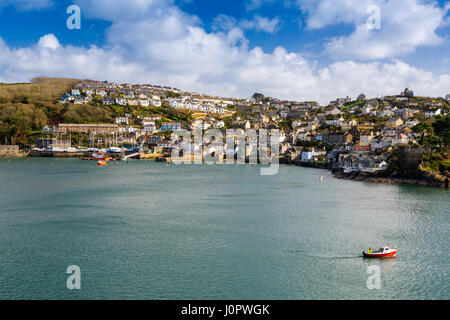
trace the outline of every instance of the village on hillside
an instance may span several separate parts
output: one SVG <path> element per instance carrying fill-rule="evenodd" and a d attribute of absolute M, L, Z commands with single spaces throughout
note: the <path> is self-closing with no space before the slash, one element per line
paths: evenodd
<path fill-rule="evenodd" d="M 86 80 L 78 82 L 55 103 L 65 105 L 80 105 L 93 106 L 107 110 L 112 116 L 109 122 L 95 123 L 88 121 L 65 123 L 48 121 L 30 148 L 35 151 L 72 152 L 83 149 L 93 150 L 112 147 L 133 149 L 137 147 L 144 148 L 149 152 L 168 157 L 172 148 L 177 148 L 178 142 L 170 140 L 170 134 L 181 129 L 192 130 L 199 129 L 203 131 L 212 128 L 222 130 L 239 128 L 244 130 L 279 129 L 280 157 L 284 163 L 301 163 L 313 166 L 333 168 L 345 173 L 386 171 L 399 156 L 397 152 L 399 147 L 408 151 L 407 159 L 414 159 L 410 165 L 444 175 L 448 174 L 450 166 L 448 155 L 450 94 L 443 97 L 417 97 L 408 87 L 397 95 L 371 99 L 362 94 L 356 97 L 337 98 L 325 106 L 313 101 L 286 101 L 256 93 L 249 99 L 225 98 L 183 91 L 176 88 L 146 84 L 138 85 Z"/>

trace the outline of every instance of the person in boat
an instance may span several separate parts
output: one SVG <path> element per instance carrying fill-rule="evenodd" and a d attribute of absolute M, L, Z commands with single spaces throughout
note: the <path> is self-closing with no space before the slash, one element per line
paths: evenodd
<path fill-rule="evenodd" d="M 372 253 L 372 248 L 369 248 L 368 251 L 368 253 Z"/>

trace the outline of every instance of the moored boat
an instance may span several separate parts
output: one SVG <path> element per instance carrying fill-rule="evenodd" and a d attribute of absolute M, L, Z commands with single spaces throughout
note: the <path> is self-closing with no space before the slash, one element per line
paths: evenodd
<path fill-rule="evenodd" d="M 367 251 L 363 251 L 363 257 L 376 258 L 395 257 L 397 252 L 397 248 L 392 249 L 386 246 L 381 246 L 377 251 L 373 251 L 370 247 Z"/>
<path fill-rule="evenodd" d="M 100 166 L 106 166 L 107 164 L 107 162 L 102 160 L 100 161 L 99 161 L 96 163 Z"/>
<path fill-rule="evenodd" d="M 94 161 L 95 160 L 103 160 L 105 159 L 105 155 L 103 154 L 94 154 L 92 156 Z"/>

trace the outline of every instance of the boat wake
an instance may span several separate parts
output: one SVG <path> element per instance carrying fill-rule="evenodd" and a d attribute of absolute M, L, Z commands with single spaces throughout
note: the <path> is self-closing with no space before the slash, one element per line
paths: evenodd
<path fill-rule="evenodd" d="M 354 259 L 363 257 L 363 255 L 362 254 L 356 255 L 329 255 L 323 254 L 325 255 L 319 254 L 310 254 L 303 251 L 288 250 L 287 253 L 300 253 L 301 256 L 310 258 L 325 259 Z"/>

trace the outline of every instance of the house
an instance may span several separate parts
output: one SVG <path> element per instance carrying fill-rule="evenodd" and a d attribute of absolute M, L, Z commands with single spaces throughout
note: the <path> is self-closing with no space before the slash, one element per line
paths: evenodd
<path fill-rule="evenodd" d="M 357 101 L 362 101 L 366 100 L 366 96 L 362 93 L 357 97 Z"/>
<path fill-rule="evenodd" d="M 351 120 L 343 121 L 341 124 L 341 128 L 344 130 L 349 130 L 354 127 L 358 125 L 358 121 L 354 119 L 349 119 Z"/>
<path fill-rule="evenodd" d="M 399 118 L 391 118 L 393 119 L 389 119 L 387 123 L 387 126 L 393 128 L 399 127 L 399 126 L 403 125 L 403 120 L 402 120 Z"/>
<path fill-rule="evenodd" d="M 83 91 L 87 96 L 91 96 L 95 94 L 93 93 L 95 93 L 93 89 L 83 89 Z"/>
<path fill-rule="evenodd" d="M 384 109 L 380 111 L 375 114 L 380 117 L 391 117 L 395 115 L 395 112 L 392 111 L 388 109 Z"/>
<path fill-rule="evenodd" d="M 144 132 L 152 134 L 155 132 L 156 132 L 157 128 L 156 130 L 156 126 L 153 122 L 153 124 L 148 124 L 143 126 L 143 128 Z"/>
<path fill-rule="evenodd" d="M 309 115 L 308 111 L 304 110 L 294 110 L 296 111 L 291 111 L 287 114 L 287 118 L 290 119 L 296 119 L 300 118 L 309 117 Z"/>
<path fill-rule="evenodd" d="M 360 137 L 360 141 L 359 145 L 364 146 L 370 146 L 371 143 L 374 137 L 373 132 L 370 132 L 370 134 L 361 134 Z"/>
<path fill-rule="evenodd" d="M 116 98 L 115 101 L 115 103 L 122 106 L 126 106 L 127 104 L 127 100 L 123 98 Z"/>
<path fill-rule="evenodd" d="M 112 134 L 118 132 L 118 128 L 117 124 L 58 124 L 58 130 L 60 134 L 66 134 L 70 132 L 79 133 L 105 134 Z"/>
<path fill-rule="evenodd" d="M 345 121 L 344 118 L 340 117 L 341 118 L 335 118 L 330 120 L 326 120 L 325 123 L 326 125 L 337 126 L 341 126 L 344 121 Z"/>
<path fill-rule="evenodd" d="M 388 148 L 392 146 L 392 138 L 386 137 L 382 138 L 376 138 L 372 139 L 370 146 L 371 150 L 374 151 L 378 150 L 379 149 L 383 149 Z"/>
<path fill-rule="evenodd" d="M 435 117 L 439 115 L 441 115 L 441 110 L 440 108 L 438 109 L 434 109 L 426 110 L 425 113 L 425 117 L 427 118 L 431 117 Z"/>
<path fill-rule="evenodd" d="M 71 95 L 74 96 L 80 96 L 80 91 L 77 89 L 72 89 L 71 91 Z"/>
<path fill-rule="evenodd" d="M 127 125 L 129 124 L 129 118 L 127 117 L 116 117 L 116 124 Z"/>
<path fill-rule="evenodd" d="M 168 99 L 167 101 L 169 102 L 169 106 L 173 108 L 179 108 L 177 109 L 184 108 L 184 104 L 181 100 L 175 99 Z"/>
<path fill-rule="evenodd" d="M 364 114 L 368 114 L 372 112 L 373 109 L 374 111 L 374 107 L 370 104 L 367 104 L 363 107 L 362 112 Z"/>
<path fill-rule="evenodd" d="M 107 97 L 103 99 L 102 103 L 105 105 L 110 105 L 114 104 L 115 101 L 116 100 L 110 97 Z"/>
<path fill-rule="evenodd" d="M 42 133 L 45 134 L 57 134 L 58 132 L 58 127 L 54 126 L 50 127 L 46 125 L 43 128 L 43 129 Z"/>
<path fill-rule="evenodd" d="M 313 148 L 307 148 L 307 149 L 302 151 L 301 156 L 301 162 L 311 162 L 319 160 L 322 157 L 326 157 L 326 151 L 324 150 L 316 150 Z"/>
<path fill-rule="evenodd" d="M 194 130 L 206 130 L 210 128 L 211 126 L 212 125 L 208 122 L 205 122 L 201 120 L 196 120 L 192 122 L 191 128 Z"/>
<path fill-rule="evenodd" d="M 143 120 L 142 123 L 143 126 L 155 126 L 155 121 L 151 120 Z"/>
<path fill-rule="evenodd" d="M 450 101 L 450 94 L 447 94 L 446 96 L 446 100 L 449 101 Z"/>
<path fill-rule="evenodd" d="M 108 94 L 107 93 L 105 90 L 101 89 L 97 89 L 96 91 L 96 95 L 97 95 L 103 98 L 104 97 Z"/>
<path fill-rule="evenodd" d="M 139 129 L 135 127 L 131 126 L 123 126 L 125 127 L 120 127 L 119 130 L 120 133 L 135 133 L 139 131 Z"/>
<path fill-rule="evenodd" d="M 138 102 L 139 100 L 139 105 L 144 107 L 148 107 L 150 104 L 149 100 L 147 99 L 139 99 Z"/>
<path fill-rule="evenodd" d="M 131 99 L 135 98 L 134 97 L 134 92 L 132 91 L 125 91 L 124 94 L 124 98 Z"/>
<path fill-rule="evenodd" d="M 352 134 L 345 132 L 334 132 L 326 134 L 322 134 L 322 141 L 327 144 L 332 145 L 343 145 L 352 142 L 353 138 Z"/>
<path fill-rule="evenodd" d="M 306 132 L 297 132 L 297 133 L 294 138 L 294 143 L 296 144 L 298 140 L 299 141 L 305 142 L 306 141 L 311 141 L 311 136 L 310 132 L 304 131 Z"/>
<path fill-rule="evenodd" d="M 89 99 L 87 97 L 81 96 L 77 96 L 74 100 L 73 104 L 85 104 L 89 102 Z"/>
<path fill-rule="evenodd" d="M 420 121 L 414 118 L 411 118 L 405 121 L 405 126 L 409 127 L 410 128 L 414 127 L 415 126 L 420 123 Z"/>
<path fill-rule="evenodd" d="M 74 101 L 75 98 L 67 93 L 63 95 L 60 100 L 60 103 L 66 104 L 71 102 Z"/>
<path fill-rule="evenodd" d="M 162 123 L 161 130 L 161 131 L 165 132 L 166 131 L 180 131 L 181 129 L 181 124 L 178 122 L 164 122 L 166 123 Z"/>
<path fill-rule="evenodd" d="M 405 89 L 401 94 L 402 96 L 407 97 L 414 97 L 414 92 L 411 90 L 407 88 L 405 88 Z"/>
<path fill-rule="evenodd" d="M 334 107 L 334 108 L 325 112 L 326 115 L 334 115 L 334 116 L 342 114 L 341 113 L 341 112 L 338 108 Z"/>

